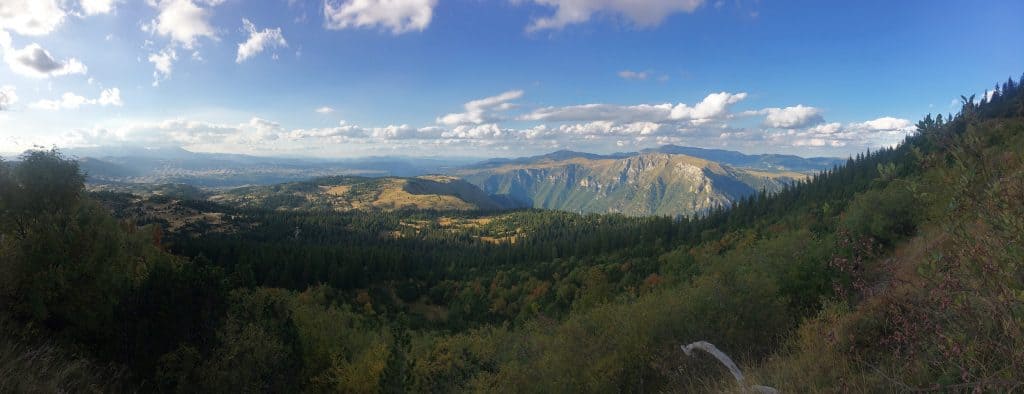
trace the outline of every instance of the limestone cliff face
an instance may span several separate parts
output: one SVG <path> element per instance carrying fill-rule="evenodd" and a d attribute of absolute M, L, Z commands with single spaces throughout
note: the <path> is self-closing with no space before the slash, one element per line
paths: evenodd
<path fill-rule="evenodd" d="M 802 174 L 759 171 L 736 168 L 685 155 L 658 153 L 644 153 L 622 158 L 594 158 L 578 157 L 563 159 L 544 159 L 529 163 L 519 163 L 480 169 L 467 169 L 460 174 L 465 180 L 476 185 L 489 194 L 506 196 L 514 200 L 523 201 L 536 208 L 555 209 L 578 212 L 621 213 L 628 215 L 690 215 L 729 204 L 738 199 L 757 192 L 763 188 L 770 192 L 800 178 Z"/>

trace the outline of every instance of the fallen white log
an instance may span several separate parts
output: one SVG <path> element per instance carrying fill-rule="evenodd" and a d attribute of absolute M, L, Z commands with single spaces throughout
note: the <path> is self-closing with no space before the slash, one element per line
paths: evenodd
<path fill-rule="evenodd" d="M 732 374 L 737 382 L 741 387 L 754 392 L 769 394 L 777 394 L 778 390 L 770 387 L 757 385 L 749 386 L 745 385 L 743 375 L 741 371 L 729 356 L 710 343 L 705 341 L 699 341 L 681 347 L 684 352 L 687 356 L 693 356 L 692 352 L 695 348 L 701 350 L 713 356 L 727 368 Z"/>

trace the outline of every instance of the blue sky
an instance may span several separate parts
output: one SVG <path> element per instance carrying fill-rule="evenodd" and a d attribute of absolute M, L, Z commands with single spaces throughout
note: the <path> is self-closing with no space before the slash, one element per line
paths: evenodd
<path fill-rule="evenodd" d="M 66 147 L 116 145 L 181 146 L 191 150 L 274 155 L 336 157 L 396 154 L 412 156 L 518 156 L 567 149 L 601 152 L 627 151 L 669 143 L 744 151 L 840 156 L 900 141 L 926 112 L 955 112 L 954 99 L 1024 72 L 1024 52 L 1018 46 L 1024 34 L 1024 2 L 1014 0 L 977 2 L 949 1 L 535 0 L 0 0 L 0 153 L 18 152 L 36 145 Z"/>

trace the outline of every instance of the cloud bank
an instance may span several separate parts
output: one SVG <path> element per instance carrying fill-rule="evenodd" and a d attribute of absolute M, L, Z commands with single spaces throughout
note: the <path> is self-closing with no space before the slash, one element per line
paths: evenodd
<path fill-rule="evenodd" d="M 234 124 L 181 119 L 136 123 L 76 134 L 75 138 L 84 141 L 94 138 L 112 138 L 116 141 L 147 144 L 167 144 L 204 149 L 253 152 L 328 152 L 334 149 L 358 149 L 378 152 L 383 149 L 402 149 L 408 152 L 473 152 L 502 150 L 532 152 L 557 149 L 606 150 L 610 145 L 622 149 L 638 149 L 666 144 L 676 144 L 763 152 L 767 146 L 773 151 L 788 150 L 828 152 L 849 152 L 892 145 L 916 131 L 909 120 L 889 117 L 846 123 L 825 121 L 822 109 L 801 105 L 750 110 L 733 110 L 749 96 L 744 92 L 712 92 L 696 102 L 622 105 L 600 103 L 532 108 L 518 102 L 526 96 L 523 90 L 510 90 L 495 95 L 464 102 L 462 111 L 437 116 L 433 124 L 421 126 L 406 124 L 367 126 L 340 121 L 335 126 L 307 128 L 289 128 L 271 120 L 257 117 Z M 89 101 L 73 94 L 37 107 L 74 108 L 89 104 L 103 105 L 103 97 Z M 331 113 L 332 108 L 316 108 L 317 113 Z M 762 117 L 752 124 L 750 117 Z"/>

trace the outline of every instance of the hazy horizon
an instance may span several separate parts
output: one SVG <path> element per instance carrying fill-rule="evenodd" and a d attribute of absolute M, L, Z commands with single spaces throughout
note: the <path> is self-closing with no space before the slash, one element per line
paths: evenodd
<path fill-rule="evenodd" d="M 689 148 L 735 152 L 750 156 L 771 155 L 796 156 L 802 158 L 833 158 L 844 159 L 855 156 L 859 151 L 846 155 L 807 155 L 771 152 L 751 152 L 740 149 L 732 149 L 668 144 L 632 150 L 613 150 L 605 152 L 588 151 L 566 148 L 543 151 L 538 153 L 518 155 L 497 153 L 492 155 L 486 154 L 473 155 L 472 153 L 447 155 L 442 154 L 432 155 L 382 154 L 331 155 L 319 156 L 296 154 L 278 154 L 263 152 L 245 153 L 193 150 L 178 146 L 111 145 L 71 147 L 61 147 L 56 145 L 46 146 L 34 146 L 20 152 L 0 152 L 0 158 L 7 160 L 16 159 L 20 156 L 30 151 L 56 149 L 66 156 L 82 158 L 108 156 L 117 157 L 122 155 L 114 152 L 121 150 L 147 150 L 180 149 L 193 154 L 228 155 L 238 155 L 269 159 L 314 160 L 319 161 L 335 161 L 379 159 L 436 160 L 475 162 L 496 159 L 516 159 L 533 157 L 565 151 L 610 156 L 634 153 L 649 149 L 655 149 L 672 146 L 677 146 Z M 103 152 L 97 155 L 90 152 Z"/>

